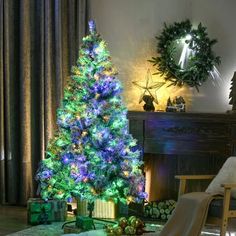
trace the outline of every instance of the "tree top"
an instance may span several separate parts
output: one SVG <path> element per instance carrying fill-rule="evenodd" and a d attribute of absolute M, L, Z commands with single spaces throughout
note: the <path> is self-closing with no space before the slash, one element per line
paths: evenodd
<path fill-rule="evenodd" d="M 95 34 L 96 32 L 96 25 L 94 20 L 90 20 L 88 24 L 89 26 L 89 31 L 91 34 Z"/>

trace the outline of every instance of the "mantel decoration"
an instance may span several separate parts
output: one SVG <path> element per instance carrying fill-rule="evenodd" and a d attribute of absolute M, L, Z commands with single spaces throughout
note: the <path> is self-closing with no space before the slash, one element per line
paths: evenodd
<path fill-rule="evenodd" d="M 170 85 L 178 86 L 187 85 L 191 87 L 195 87 L 198 91 L 200 86 L 208 79 L 210 74 L 214 80 L 220 75 L 215 66 L 220 64 L 220 57 L 215 55 L 212 49 L 213 46 L 218 40 L 209 38 L 205 27 L 200 23 L 195 30 L 189 20 L 178 23 L 176 22 L 168 26 L 164 23 L 164 28 L 160 36 L 155 38 L 158 40 L 157 47 L 157 52 L 159 55 L 149 60 L 153 65 L 157 67 L 158 72 L 154 74 L 160 74 L 166 78 L 164 79 L 171 82 Z"/>
<path fill-rule="evenodd" d="M 145 103 L 143 107 L 145 111 L 154 111 L 155 109 L 155 108 L 153 104 L 154 101 L 157 105 L 158 103 L 157 94 L 156 96 L 157 90 L 158 90 L 166 83 L 164 82 L 159 82 L 161 81 L 154 82 L 151 74 L 150 69 L 148 69 L 147 72 L 146 77 L 144 81 L 133 81 L 132 83 L 136 86 L 142 90 L 139 100 L 139 102 L 140 104 L 143 100 Z"/>
<path fill-rule="evenodd" d="M 184 98 L 181 96 L 176 96 L 174 100 L 172 101 L 170 97 L 169 97 L 167 101 L 166 112 L 185 112 L 186 108 L 186 106 Z"/>

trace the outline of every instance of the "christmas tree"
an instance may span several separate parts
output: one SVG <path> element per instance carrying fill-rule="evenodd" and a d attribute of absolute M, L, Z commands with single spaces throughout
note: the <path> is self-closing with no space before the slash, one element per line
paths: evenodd
<path fill-rule="evenodd" d="M 46 157 L 40 164 L 36 177 L 40 184 L 40 191 L 42 199 L 65 199 L 69 201 L 74 197 L 92 202 L 97 199 L 121 201 L 127 203 L 134 201 L 140 201 L 146 197 L 144 190 L 144 179 L 141 168 L 142 162 L 140 159 L 140 152 L 137 148 L 136 142 L 128 132 L 128 121 L 126 117 L 127 111 L 121 99 L 121 85 L 117 77 L 117 73 L 111 62 L 109 53 L 105 42 L 96 31 L 95 23 L 90 20 L 89 25 L 90 34 L 83 38 L 83 42 L 80 48 L 79 55 L 76 66 L 72 67 L 72 73 L 71 78 L 64 91 L 64 98 L 60 108 L 57 110 L 57 119 L 58 129 L 53 139 L 49 142 L 46 153 Z"/>

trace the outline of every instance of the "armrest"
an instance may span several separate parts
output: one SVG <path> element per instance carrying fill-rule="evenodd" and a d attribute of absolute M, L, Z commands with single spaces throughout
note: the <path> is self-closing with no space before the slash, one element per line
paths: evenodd
<path fill-rule="evenodd" d="M 203 180 L 212 179 L 216 176 L 214 175 L 176 175 L 175 177 L 176 179 L 185 180 Z"/>
<path fill-rule="evenodd" d="M 229 189 L 236 188 L 236 183 L 225 183 L 220 185 L 225 188 L 226 190 L 226 188 Z"/>
<path fill-rule="evenodd" d="M 235 210 L 230 210 L 230 204 L 231 194 L 231 190 L 234 188 L 236 188 L 236 183 L 225 183 L 220 185 L 223 187 L 224 187 L 224 195 L 223 200 L 224 198 L 223 205 L 223 211 L 222 215 L 223 219 L 222 224 L 226 224 L 224 223 L 227 222 L 228 218 L 235 216 L 234 217 L 236 216 Z"/>
<path fill-rule="evenodd" d="M 176 175 L 175 178 L 180 180 L 179 191 L 178 196 L 180 196 L 185 193 L 186 189 L 186 184 L 187 180 L 207 180 L 211 179 L 210 180 L 214 178 L 216 176 L 214 175 Z"/>

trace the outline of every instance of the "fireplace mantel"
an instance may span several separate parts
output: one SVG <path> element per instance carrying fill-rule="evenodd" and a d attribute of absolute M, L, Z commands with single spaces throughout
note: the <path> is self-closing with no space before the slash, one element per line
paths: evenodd
<path fill-rule="evenodd" d="M 236 114 L 210 113 L 183 113 L 161 112 L 152 112 L 130 111 L 128 113 L 130 132 L 138 141 L 139 145 L 141 145 L 145 153 L 162 154 L 174 154 L 178 155 L 182 154 L 201 153 L 219 153 L 227 156 L 235 153 L 236 141 Z"/>
<path fill-rule="evenodd" d="M 236 153 L 236 114 L 188 113 L 152 112 L 128 111 L 128 115 L 130 132 L 138 141 L 139 147 L 143 150 L 145 167 L 149 172 L 146 171 L 146 178 L 148 175 L 149 181 L 146 181 L 146 187 L 148 184 L 148 192 L 150 196 L 150 200 L 155 200 L 177 198 L 178 184 L 174 177 L 175 175 L 188 174 L 216 174 L 224 163 L 227 157 Z M 196 182 L 188 185 L 192 191 L 201 191 L 208 183 Z"/>

